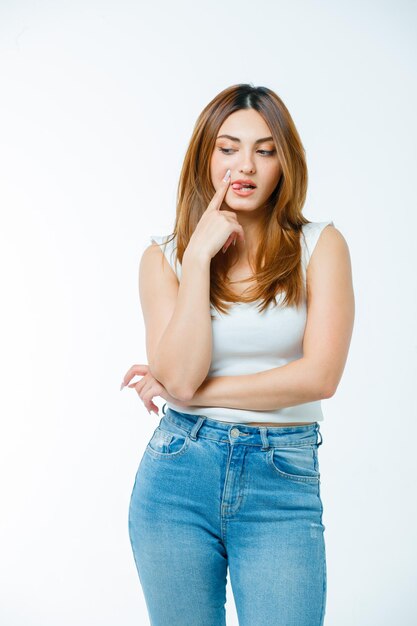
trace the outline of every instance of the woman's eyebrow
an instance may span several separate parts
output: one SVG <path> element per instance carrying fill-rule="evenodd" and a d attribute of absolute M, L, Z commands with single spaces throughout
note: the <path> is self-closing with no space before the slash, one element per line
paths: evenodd
<path fill-rule="evenodd" d="M 238 142 L 240 143 L 240 139 L 227 134 L 223 134 L 218 136 L 217 139 L 222 138 L 227 138 L 231 140 L 231 141 Z M 273 141 L 273 136 L 268 136 L 270 137 L 266 137 L 258 139 L 253 143 L 258 144 L 268 141 Z"/>

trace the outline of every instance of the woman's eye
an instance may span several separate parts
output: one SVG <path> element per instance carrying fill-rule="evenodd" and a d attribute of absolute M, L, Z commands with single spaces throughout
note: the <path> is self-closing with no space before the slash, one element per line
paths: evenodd
<path fill-rule="evenodd" d="M 258 152 L 263 153 L 262 156 L 270 156 L 274 154 L 275 152 L 275 150 L 267 151 L 269 150 L 258 150 Z M 224 154 L 230 155 L 231 152 L 235 152 L 234 151 L 233 149 L 228 149 L 220 147 L 219 146 L 219 150 Z"/>

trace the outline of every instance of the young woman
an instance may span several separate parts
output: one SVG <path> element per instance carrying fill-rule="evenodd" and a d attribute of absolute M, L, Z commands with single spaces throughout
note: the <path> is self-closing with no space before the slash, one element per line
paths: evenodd
<path fill-rule="evenodd" d="M 221 626 L 225 624 L 226 579 L 229 573 L 240 626 L 322 626 L 326 603 L 326 562 L 318 454 L 322 440 L 319 424 L 323 419 L 320 400 L 333 396 L 344 371 L 353 328 L 354 302 L 349 251 L 345 239 L 332 221 L 311 222 L 302 215 L 307 186 L 305 152 L 293 121 L 282 100 L 268 88 L 242 84 L 225 89 L 206 106 L 197 120 L 181 172 L 173 236 L 154 236 L 141 258 L 139 276 L 140 299 L 145 323 L 148 365 L 133 365 L 125 375 L 122 386 L 134 387 L 148 410 L 159 411 L 152 398 L 162 396 L 166 409 L 145 449 L 135 479 L 129 507 L 129 536 L 151 623 L 155 626 Z M 141 381 L 130 383 L 136 374 Z"/>

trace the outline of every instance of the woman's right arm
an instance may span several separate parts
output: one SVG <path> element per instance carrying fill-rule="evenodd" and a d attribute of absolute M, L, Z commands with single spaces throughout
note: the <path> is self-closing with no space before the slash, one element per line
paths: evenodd
<path fill-rule="evenodd" d="M 225 249 L 237 236 L 244 242 L 244 232 L 234 211 L 220 210 L 230 182 L 230 175 L 224 178 L 197 224 L 182 257 L 182 274 L 180 283 L 158 245 L 152 245 L 145 250 L 140 263 L 139 282 L 140 299 L 145 323 L 148 364 L 152 374 L 166 389 L 171 396 L 188 401 L 206 378 L 210 368 L 212 353 L 212 338 L 210 296 L 210 261 L 221 248 Z"/>

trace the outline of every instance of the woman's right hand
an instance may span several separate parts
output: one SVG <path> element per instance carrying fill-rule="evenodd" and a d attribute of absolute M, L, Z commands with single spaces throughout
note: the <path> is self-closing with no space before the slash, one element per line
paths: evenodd
<path fill-rule="evenodd" d="M 211 260 L 223 246 L 223 252 L 225 252 L 230 244 L 238 237 L 244 242 L 245 241 L 243 228 L 239 223 L 235 212 L 226 210 L 221 210 L 220 208 L 230 184 L 230 170 L 227 170 L 226 175 L 213 197 L 199 221 L 190 239 L 187 249 L 196 249 L 200 255 L 204 250 Z"/>

